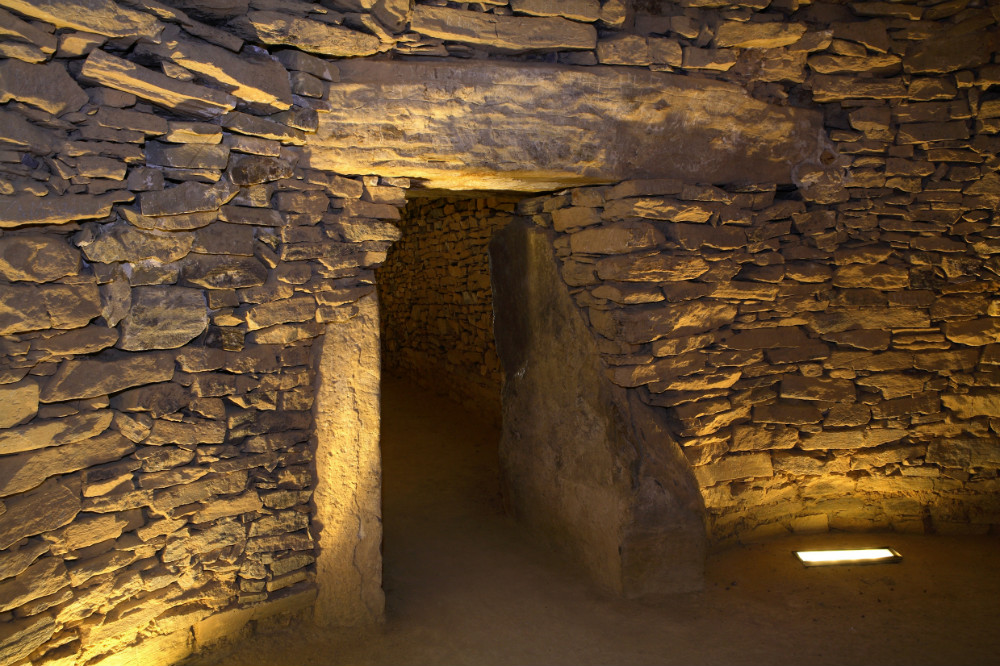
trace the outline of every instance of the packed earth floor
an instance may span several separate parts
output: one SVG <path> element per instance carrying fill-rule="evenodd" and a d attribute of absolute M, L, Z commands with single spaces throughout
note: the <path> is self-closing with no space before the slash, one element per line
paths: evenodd
<path fill-rule="evenodd" d="M 995 664 L 1000 656 L 1000 539 L 984 536 L 849 535 L 823 534 L 719 549 L 709 556 L 705 591 L 638 602 L 611 598 L 593 589 L 577 570 L 537 543 L 502 512 L 497 461 L 498 430 L 446 400 L 398 379 L 385 379 L 383 387 L 384 581 L 387 603 L 386 623 L 377 629 L 305 633 L 301 620 L 258 630 L 257 634 L 192 659 L 190 666 L 260 666 L 358 664 L 485 664 Z M 807 569 L 797 564 L 790 551 L 798 547 L 842 547 L 857 545 L 893 546 L 904 555 L 899 564 Z"/>

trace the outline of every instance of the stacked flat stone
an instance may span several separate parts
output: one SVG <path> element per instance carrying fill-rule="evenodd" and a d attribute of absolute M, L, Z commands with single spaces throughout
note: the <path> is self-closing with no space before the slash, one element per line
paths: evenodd
<path fill-rule="evenodd" d="M 1000 415 L 994 393 L 1000 319 L 989 294 L 995 285 L 988 223 L 971 224 L 957 207 L 938 223 L 916 206 L 909 219 L 871 216 L 869 225 L 857 225 L 853 204 L 840 211 L 778 196 L 774 188 L 722 189 L 661 180 L 628 182 L 521 201 L 518 211 L 551 231 L 564 280 L 596 338 L 612 383 L 637 391 L 646 403 L 666 410 L 702 489 L 716 539 L 832 529 L 886 529 L 984 532 L 999 521 L 997 458 L 1000 446 L 994 427 Z M 980 220 L 986 205 L 971 199 L 967 216 Z"/>
<path fill-rule="evenodd" d="M 316 111 L 306 102 L 310 81 L 336 78 L 336 65 L 295 50 L 277 58 L 235 36 L 156 3 L 87 3 L 4 1 L 0 16 L 0 96 L 0 314 L 0 662 L 70 664 L 131 658 L 124 646 L 141 645 L 170 662 L 191 652 L 191 629 L 203 645 L 256 618 L 307 607 L 315 596 L 311 497 L 316 484 L 313 465 L 314 342 L 326 327 L 351 320 L 358 300 L 374 292 L 374 269 L 398 234 L 392 224 L 405 181 L 353 178 L 298 168 L 300 146 L 316 127 Z"/>
<path fill-rule="evenodd" d="M 499 401 L 502 376 L 493 336 L 493 305 L 487 244 L 492 236 L 512 219 L 516 198 L 455 199 L 413 200 L 399 224 L 403 237 L 390 251 L 386 262 L 376 272 L 381 307 L 385 372 L 414 378 L 428 389 L 440 391 L 460 404 L 489 418 L 499 418 Z"/>

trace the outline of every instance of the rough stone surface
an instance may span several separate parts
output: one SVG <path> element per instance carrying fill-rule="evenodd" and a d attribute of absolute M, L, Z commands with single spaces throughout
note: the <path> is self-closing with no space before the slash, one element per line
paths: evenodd
<path fill-rule="evenodd" d="M 504 429 L 501 444 L 501 466 L 512 507 L 518 516 L 582 564 L 599 585 L 616 593 L 634 596 L 698 589 L 702 584 L 704 538 L 701 500 L 680 450 L 645 405 L 633 400 L 603 378 L 598 352 L 559 276 L 544 235 L 515 222 L 495 237 L 490 247 L 496 301 L 498 349 L 507 380 L 504 384 Z M 665 447 L 635 460 L 635 448 L 655 435 Z M 620 473 L 634 466 L 638 479 Z"/>
<path fill-rule="evenodd" d="M 273 11 L 251 11 L 236 21 L 233 25 L 245 36 L 254 38 L 266 44 L 277 44 L 293 46 L 304 51 L 332 57 L 347 57 L 371 55 L 378 51 L 380 43 L 375 36 L 347 28 Z"/>
<path fill-rule="evenodd" d="M 135 386 L 169 380 L 174 376 L 174 361 L 172 355 L 165 353 L 117 353 L 105 352 L 98 357 L 64 361 L 56 372 L 44 385 L 40 394 L 40 402 L 47 403 L 89 398 L 105 395 Z"/>
<path fill-rule="evenodd" d="M 74 194 L 52 195 L 42 197 L 26 194 L 0 197 L 0 228 L 9 228 L 31 225 L 64 224 L 72 221 L 106 217 L 115 203 L 132 200 L 134 195 L 126 192 L 112 192 L 99 195 Z"/>
<path fill-rule="evenodd" d="M 614 182 L 640 173 L 647 177 L 685 177 L 701 182 L 728 182 L 747 169 L 762 179 L 789 182 L 792 164 L 819 159 L 819 118 L 813 114 L 756 102 L 733 85 L 640 71 L 626 73 L 610 68 L 558 69 L 540 65 L 510 67 L 492 63 L 489 69 L 473 64 L 381 63 L 366 60 L 340 63 L 341 81 L 330 86 L 331 113 L 325 113 L 306 156 L 310 167 L 346 173 L 364 172 L 375 159 L 385 175 L 426 178 L 429 186 L 447 189 L 496 189 L 543 190 L 590 182 Z M 435 153 L 461 156 L 454 166 L 432 166 L 406 148 L 419 136 L 421 141 L 433 139 Z M 438 116 L 425 101 L 428 84 L 454 103 L 445 116 Z M 528 107 L 532 112 L 491 115 L 486 100 L 501 93 L 509 110 Z M 349 109 L 359 104 L 370 110 L 371 127 L 364 129 Z M 640 130 L 629 122 L 637 103 L 648 121 Z M 384 122 L 394 125 L 397 139 L 389 141 L 378 129 Z M 477 130 L 479 119 L 490 117 L 488 134 Z M 625 99 L 615 92 L 627 84 L 631 94 Z M 706 151 L 708 144 L 720 149 Z M 670 98 L 669 106 L 658 102 Z"/>
<path fill-rule="evenodd" d="M 596 47 L 596 30 L 591 26 L 557 17 L 534 19 L 501 16 L 426 5 L 415 5 L 411 21 L 411 29 L 425 35 L 446 40 L 483 45 L 502 50 L 545 50 L 588 49 Z"/>
<path fill-rule="evenodd" d="M 43 65 L 34 65 L 15 59 L 0 60 L 0 102 L 7 102 L 11 99 L 37 107 L 55 115 L 78 110 L 88 101 L 87 95 L 60 63 L 51 63 Z"/>
<path fill-rule="evenodd" d="M 141 351 L 153 349 L 171 349 L 183 346 L 202 333 L 208 325 L 208 316 L 205 296 L 201 290 L 176 287 L 153 287 L 137 287 L 132 291 L 131 308 L 121 324 L 121 336 L 117 346 L 128 351 Z"/>

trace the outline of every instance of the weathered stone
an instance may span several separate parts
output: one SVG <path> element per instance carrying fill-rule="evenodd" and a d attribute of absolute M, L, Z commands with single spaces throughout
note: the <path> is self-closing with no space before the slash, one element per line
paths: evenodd
<path fill-rule="evenodd" d="M 942 326 L 945 337 L 949 340 L 956 343 L 977 346 L 1000 342 L 1000 320 L 993 318 L 979 318 L 966 321 L 946 321 Z"/>
<path fill-rule="evenodd" d="M 194 524 L 211 522 L 219 518 L 258 512 L 262 510 L 264 506 L 257 492 L 251 491 L 233 498 L 218 499 L 207 504 L 191 517 Z"/>
<path fill-rule="evenodd" d="M 0 516 L 0 550 L 5 550 L 22 539 L 59 528 L 71 522 L 80 511 L 81 504 L 79 496 L 57 480 L 50 480 L 34 490 L 5 500 L 7 511 Z"/>
<path fill-rule="evenodd" d="M 100 410 L 54 419 L 40 419 L 23 426 L 11 428 L 0 432 L 0 454 L 10 454 L 30 451 L 46 447 L 59 447 L 97 436 L 109 427 L 113 415 L 110 410 Z"/>
<path fill-rule="evenodd" d="M 368 173 L 377 162 L 380 175 L 425 178 L 427 187 L 454 190 L 483 189 L 542 191 L 595 182 L 617 182 L 638 177 L 650 179 L 681 178 L 695 182 L 727 183 L 743 179 L 749 170 L 761 181 L 790 183 L 791 165 L 818 159 L 819 118 L 799 110 L 770 106 L 750 99 L 739 86 L 672 74 L 605 67 L 569 68 L 521 63 L 480 65 L 473 61 L 458 63 L 377 62 L 367 58 L 340 62 L 341 82 L 330 84 L 330 111 L 320 114 L 319 128 L 299 165 L 339 173 Z M 412 145 L 428 143 L 427 151 L 456 157 L 455 161 L 431 163 L 413 154 Z M 446 116 L 437 116 L 425 105 L 429 95 L 454 101 Z M 498 118 L 491 100 L 502 98 L 509 111 Z M 367 108 L 362 126 L 352 108 Z M 421 6 L 430 10 L 473 12 Z M 636 114 L 650 121 L 635 124 Z M 394 128 L 391 137 L 383 130 L 386 125 Z M 628 95 L 608 94 L 628 89 Z M 664 94 L 672 103 L 663 106 Z"/>
<path fill-rule="evenodd" d="M 27 63 L 16 59 L 0 59 L 0 103 L 5 103 L 13 99 L 42 109 L 56 116 L 78 110 L 90 100 L 87 95 L 67 72 L 62 63 L 54 62 L 43 65 Z"/>
<path fill-rule="evenodd" d="M 802 437 L 799 442 L 799 447 L 804 450 L 853 449 L 874 447 L 901 440 L 908 435 L 907 430 L 902 428 L 870 428 L 836 431 L 827 431 Z"/>
<path fill-rule="evenodd" d="M 82 283 L 74 285 L 52 284 L 43 285 L 23 284 L 10 284 L 0 291 L 0 335 L 57 328 L 71 329 L 84 326 L 101 313 L 100 292 L 95 284 Z"/>
<path fill-rule="evenodd" d="M 219 219 L 228 223 L 275 227 L 284 226 L 286 223 L 279 211 L 271 208 L 257 208 L 227 204 L 220 209 Z"/>
<path fill-rule="evenodd" d="M 268 56 L 246 50 L 239 54 L 203 42 L 176 37 L 171 37 L 160 44 L 143 47 L 160 57 L 167 59 L 194 73 L 201 78 L 213 82 L 244 102 L 260 105 L 271 111 L 281 111 L 291 107 L 292 95 L 287 72 L 281 65 Z"/>
<path fill-rule="evenodd" d="M 753 411 L 753 421 L 761 423 L 774 423 L 794 425 L 804 425 L 822 422 L 822 414 L 816 407 L 810 404 L 781 401 L 772 404 L 756 406 Z"/>
<path fill-rule="evenodd" d="M 223 127 L 234 132 L 295 145 L 302 145 L 306 142 L 305 135 L 303 131 L 275 121 L 240 112 L 233 112 L 225 115 L 221 121 Z"/>
<path fill-rule="evenodd" d="M 727 21 L 719 26 L 716 32 L 715 42 L 718 47 L 757 48 L 771 48 L 789 45 L 799 40 L 806 31 L 807 25 L 800 23 L 774 22 L 763 23 Z"/>
<path fill-rule="evenodd" d="M 295 49 L 279 50 L 273 55 L 286 69 L 306 73 L 326 81 L 334 82 L 339 81 L 339 71 L 335 63 L 321 58 L 307 54 Z"/>
<path fill-rule="evenodd" d="M 901 60 L 898 56 L 886 54 L 853 57 L 849 56 L 820 55 L 809 57 L 808 64 L 812 70 L 822 74 L 848 74 L 854 72 L 862 72 L 886 70 L 890 71 L 898 66 Z"/>
<path fill-rule="evenodd" d="M 115 203 L 131 201 L 135 197 L 131 193 L 122 191 L 98 195 L 70 194 L 39 196 L 24 194 L 0 197 L 0 228 L 9 228 L 30 225 L 64 224 L 72 221 L 106 217 Z"/>
<path fill-rule="evenodd" d="M 181 422 L 162 420 L 157 419 L 154 423 L 151 433 L 145 440 L 145 444 L 155 446 L 170 444 L 179 445 L 183 447 L 190 447 L 198 445 L 222 443 L 225 439 L 226 431 L 226 426 L 223 422 L 208 420 L 201 420 L 189 422 Z"/>
<path fill-rule="evenodd" d="M 173 488 L 155 491 L 153 495 L 152 508 L 158 512 L 165 515 L 173 508 L 192 503 L 203 501 L 214 495 L 220 495 L 240 493 L 245 490 L 248 476 L 246 469 L 230 473 L 218 475 L 211 475 L 197 481 Z"/>
<path fill-rule="evenodd" d="M 229 94 L 187 82 L 175 79 L 96 49 L 87 57 L 83 67 L 82 75 L 110 88 L 133 94 L 152 103 L 180 113 L 202 118 L 212 118 L 235 108 L 237 100 Z"/>
<path fill-rule="evenodd" d="M 575 233 L 570 236 L 570 247 L 572 252 L 577 253 L 604 254 L 623 254 L 639 250 L 650 249 L 662 245 L 665 241 L 663 234 L 650 223 L 638 222 L 625 222 L 616 224 L 586 229 Z"/>
<path fill-rule="evenodd" d="M 28 657 L 37 648 L 50 639 L 55 632 L 56 626 L 56 620 L 52 614 L 46 613 L 23 618 L 13 619 L 4 622 L 0 629 L 0 661 L 11 664 L 20 662 Z"/>
<path fill-rule="evenodd" d="M 1000 417 L 1000 397 L 993 393 L 985 394 L 955 394 L 947 393 L 941 395 L 941 403 L 947 409 L 955 413 L 958 418 L 965 419 L 970 419 L 978 417 Z"/>
<path fill-rule="evenodd" d="M 883 350 L 888 348 L 891 340 L 891 332 L 879 330 L 856 329 L 847 331 L 826 334 L 822 336 L 824 340 L 833 342 L 837 345 L 868 350 Z"/>
<path fill-rule="evenodd" d="M 767 453 L 760 452 L 728 456 L 709 464 L 695 467 L 693 471 L 701 487 L 709 487 L 724 481 L 762 477 L 768 478 L 774 475 L 770 457 Z"/>
<path fill-rule="evenodd" d="M 300 296 L 256 305 L 248 311 L 246 321 L 249 330 L 255 330 L 279 324 L 294 322 L 302 322 L 314 320 L 316 312 L 316 300 L 311 296 Z"/>
<path fill-rule="evenodd" d="M 132 304 L 128 315 L 121 322 L 121 337 L 117 346 L 128 351 L 140 351 L 154 349 L 172 349 L 182 346 L 199 335 L 208 327 L 207 304 L 202 290 L 175 286 L 161 287 L 136 287 L 132 292 Z"/>
<path fill-rule="evenodd" d="M 603 218 L 618 219 L 632 217 L 639 217 L 676 222 L 707 222 L 711 217 L 713 213 L 712 209 L 696 202 L 686 202 L 664 197 L 642 197 L 638 198 L 617 198 L 604 206 Z"/>
<path fill-rule="evenodd" d="M 864 377 L 860 377 L 855 380 L 856 384 L 877 389 L 882 392 L 884 398 L 891 399 L 913 395 L 924 391 L 925 379 L 920 376 L 907 375 L 899 373 L 877 373 Z"/>
<path fill-rule="evenodd" d="M 973 468 L 985 467 L 996 468 L 1000 462 L 1000 446 L 994 439 L 976 438 L 949 438 L 945 440 L 937 439 L 931 442 L 927 449 L 926 459 L 928 463 L 954 468 L 969 470 Z"/>
<path fill-rule="evenodd" d="M 840 403 L 832 406 L 823 422 L 824 426 L 831 427 L 838 427 L 857 426 L 864 425 L 870 422 L 872 417 L 872 411 L 868 406 L 861 404 L 846 404 Z"/>
<path fill-rule="evenodd" d="M 268 272 L 266 267 L 256 259 L 251 257 L 199 256 L 191 256 L 183 263 L 182 276 L 185 281 L 191 284 L 211 289 L 247 288 L 262 285 L 266 281 Z"/>
<path fill-rule="evenodd" d="M 161 264 L 173 263 L 189 254 L 195 238 L 191 233 L 179 232 L 165 232 L 139 229 L 127 224 L 120 223 L 106 227 L 94 238 L 81 237 L 76 240 L 88 261 L 110 264 L 118 262 L 134 262 L 151 261 Z"/>
<path fill-rule="evenodd" d="M 0 385 L 0 403 L 5 407 L 0 414 L 0 429 L 11 428 L 25 422 L 34 417 L 38 409 L 38 396 L 39 390 L 38 383 L 32 379 L 25 379 L 17 383 Z M 4 448 L 3 443 L 8 435 L 8 432 L 0 432 L 0 451 Z"/>
<path fill-rule="evenodd" d="M 152 417 L 156 418 L 176 412 L 190 403 L 192 397 L 181 385 L 171 382 L 168 382 L 126 390 L 111 398 L 111 406 L 115 409 L 126 412 L 149 412 Z"/>
<path fill-rule="evenodd" d="M 19 13 L 54 25 L 61 28 L 69 28 L 114 38 L 121 37 L 155 39 L 163 26 L 150 14 L 121 7 L 111 0 L 89 0 L 84 4 L 79 4 L 66 0 L 2 0 L 2 5 Z"/>
<path fill-rule="evenodd" d="M 0 9 L 0 34 L 21 41 L 27 42 L 34 46 L 42 55 L 41 60 L 45 60 L 57 50 L 57 38 L 53 35 L 40 29 L 4 10 Z"/>
<path fill-rule="evenodd" d="M 741 350 L 770 349 L 776 348 L 799 347 L 808 344 L 809 340 L 801 328 L 794 326 L 781 326 L 776 327 L 749 329 L 729 335 L 723 336 L 720 341 L 721 345 L 726 348 Z"/>
<path fill-rule="evenodd" d="M 651 59 L 647 40 L 643 36 L 620 33 L 614 33 L 597 41 L 596 52 L 598 62 L 604 65 L 614 65 L 647 66 L 651 63 Z"/>
<path fill-rule="evenodd" d="M 58 530 L 44 534 L 43 538 L 52 544 L 53 553 L 59 554 L 93 545 L 106 540 L 118 538 L 128 523 L 125 519 L 114 514 L 94 515 L 84 515 L 80 516 L 71 524 Z"/>
<path fill-rule="evenodd" d="M 798 430 L 788 427 L 767 428 L 762 426 L 752 425 L 739 425 L 734 427 L 731 447 L 731 451 L 758 451 L 793 448 L 799 442 L 799 435 Z"/>
<path fill-rule="evenodd" d="M 174 367 L 173 355 L 168 353 L 127 353 L 110 350 L 91 358 L 67 360 L 61 363 L 59 368 L 43 387 L 40 396 L 40 402 L 47 403 L 89 398 L 106 395 L 139 385 L 168 381 L 173 377 Z"/>
<path fill-rule="evenodd" d="M 19 575 L 0 584 L 0 612 L 7 611 L 26 604 L 30 601 L 52 594 L 67 586 L 70 582 L 63 560 L 57 557 L 43 557 L 30 566 Z"/>
<path fill-rule="evenodd" d="M 594 49 L 597 43 L 597 32 L 592 26 L 556 17 L 538 18 L 513 17 L 422 5 L 416 5 L 412 15 L 410 29 L 430 37 L 452 41 L 482 45 L 501 50 L 551 50 Z"/>
<path fill-rule="evenodd" d="M 54 152 L 58 152 L 66 146 L 66 137 L 64 133 L 50 128 L 41 127 L 32 123 L 22 114 L 14 111 L 0 110 L 0 141 L 8 147 L 17 147 L 37 155 L 47 155 Z"/>
<path fill-rule="evenodd" d="M 664 252 L 652 255 L 631 254 L 606 257 L 597 262 L 597 274 L 601 279 L 628 282 L 657 282 L 695 279 L 710 270 L 708 263 L 698 255 L 677 255 Z"/>
<path fill-rule="evenodd" d="M 885 290 L 895 290 L 909 287 L 909 270 L 905 267 L 876 264 L 874 265 L 853 265 L 837 267 L 833 277 L 833 284 L 840 287 L 857 288 L 871 288 Z"/>
<path fill-rule="evenodd" d="M 906 97 L 907 89 L 901 78 L 883 79 L 860 79 L 850 76 L 816 74 L 812 77 L 813 93 L 813 99 L 817 102 L 826 102 L 860 98 L 877 99 L 900 99 Z"/>
<path fill-rule="evenodd" d="M 257 184 L 291 177 L 294 171 L 287 161 L 261 156 L 247 156 L 235 161 L 230 173 L 233 182 L 241 187 L 246 187 Z"/>
<path fill-rule="evenodd" d="M 199 144 L 169 144 L 156 141 L 145 142 L 146 165 L 153 166 L 201 169 L 225 169 L 229 159 L 229 148 L 223 145 Z"/>
<path fill-rule="evenodd" d="M 252 11 L 230 23 L 242 36 L 267 44 L 279 44 L 293 46 L 304 51 L 335 57 L 348 57 L 372 55 L 380 49 L 380 40 L 373 35 L 352 30 L 348 28 L 272 11 Z"/>
<path fill-rule="evenodd" d="M 177 215 L 169 215 L 153 217 L 143 215 L 133 208 L 127 207 L 122 207 L 118 210 L 130 224 L 141 229 L 173 232 L 194 230 L 209 225 L 217 219 L 218 215 L 215 211 L 202 212 Z"/>
<path fill-rule="evenodd" d="M 806 377 L 798 375 L 786 375 L 781 382 L 781 397 L 793 399 L 814 400 L 838 402 L 853 401 L 856 395 L 854 384 L 850 380 L 814 377 Z"/>
<path fill-rule="evenodd" d="M 694 301 L 674 305 L 633 307 L 620 310 L 606 311 L 591 310 L 591 324 L 600 333 L 611 340 L 620 340 L 633 344 L 639 344 L 652 341 L 664 337 L 679 337 L 714 330 L 730 323 L 737 312 L 734 306 L 722 303 Z"/>
<path fill-rule="evenodd" d="M 990 62 L 991 55 L 1000 48 L 1000 39 L 994 27 L 989 29 L 964 35 L 958 39 L 951 36 L 942 36 L 936 39 L 924 40 L 912 44 L 905 53 L 903 60 L 904 71 L 911 74 L 944 74 L 964 69 L 972 69 Z"/>
<path fill-rule="evenodd" d="M 559 16 L 577 21 L 588 22 L 594 22 L 600 18 L 601 10 L 600 3 L 596 0 L 511 0 L 511 7 L 516 13 L 547 17 Z"/>
<path fill-rule="evenodd" d="M 240 188 L 227 178 L 222 178 L 219 182 L 209 185 L 188 181 L 174 187 L 160 191 L 144 192 L 140 194 L 140 207 L 142 215 L 149 216 L 181 215 L 200 212 L 215 211 L 235 197 Z"/>

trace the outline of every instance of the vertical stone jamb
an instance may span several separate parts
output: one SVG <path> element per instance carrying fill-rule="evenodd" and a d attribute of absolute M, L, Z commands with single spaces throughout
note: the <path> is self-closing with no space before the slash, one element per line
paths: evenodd
<path fill-rule="evenodd" d="M 316 470 L 313 528 L 318 546 L 317 573 L 318 596 L 315 611 L 316 622 L 323 626 L 356 626 L 382 621 L 384 612 L 384 595 L 381 585 L 381 464 L 379 447 L 380 419 L 380 342 L 377 298 L 373 293 L 354 304 L 359 310 L 357 315 L 342 322 L 328 324 L 318 350 L 315 414 Z"/>

